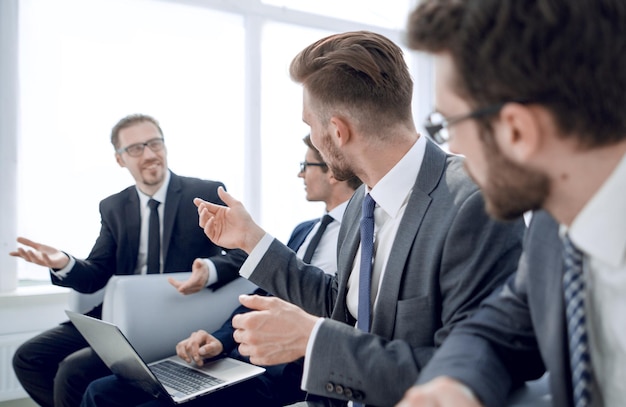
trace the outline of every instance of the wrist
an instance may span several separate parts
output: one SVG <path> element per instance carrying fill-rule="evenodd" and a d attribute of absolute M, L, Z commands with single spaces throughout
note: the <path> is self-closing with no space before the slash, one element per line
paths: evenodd
<path fill-rule="evenodd" d="M 261 228 L 255 225 L 255 226 L 245 237 L 241 249 L 245 251 L 248 254 L 250 254 L 262 239 L 265 235 L 265 231 Z"/>

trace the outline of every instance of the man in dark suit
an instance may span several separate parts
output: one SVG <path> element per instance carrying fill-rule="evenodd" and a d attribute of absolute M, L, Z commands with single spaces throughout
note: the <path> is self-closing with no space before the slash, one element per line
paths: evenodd
<path fill-rule="evenodd" d="M 118 164 L 128 169 L 135 180 L 135 185 L 105 199 L 100 203 L 101 231 L 91 252 L 85 260 L 78 259 L 52 247 L 21 238 L 17 241 L 28 247 L 19 247 L 12 255 L 49 268 L 52 284 L 72 288 L 83 293 L 92 293 L 104 287 L 112 275 L 121 275 L 176 272 L 194 270 L 194 274 L 207 275 L 207 283 L 225 283 L 237 277 L 239 268 L 246 254 L 238 250 L 224 254 L 224 250 L 206 238 L 198 226 L 198 215 L 192 199 L 201 196 L 218 204 L 217 187 L 224 187 L 223 183 L 178 176 L 167 168 L 167 152 L 158 121 L 146 115 L 131 115 L 120 120 L 112 129 L 111 138 Z M 32 338 L 19 347 L 14 356 L 13 366 L 20 383 L 33 399 L 42 406 L 78 406 L 88 382 L 111 373 L 69 321 Z M 149 200 L 159 201 L 156 211 L 161 220 L 154 229 L 159 246 L 152 257 L 150 252 L 149 221 L 150 215 Z M 101 317 L 102 303 L 87 313 L 97 318 Z M 150 257 L 154 258 L 154 270 L 149 269 Z"/>
<path fill-rule="evenodd" d="M 360 180 L 354 177 L 346 181 L 337 181 L 318 151 L 313 145 L 308 135 L 303 139 L 308 148 L 298 176 L 304 180 L 308 202 L 325 202 L 325 213 L 323 217 L 303 222 L 295 227 L 286 245 L 296 253 L 298 257 L 332 275 L 337 272 L 337 240 L 344 212 L 349 199 L 361 184 Z M 298 361 L 287 364 L 267 366 L 263 375 L 232 387 L 189 402 L 188 406 L 219 405 L 284 406 L 304 399 L 305 393 L 300 390 L 300 383 L 302 376 L 302 362 Z M 234 358 L 245 359 L 236 349 L 237 345 L 233 338 L 232 316 L 250 311 L 247 307 L 239 306 L 222 327 L 211 334 L 203 330 L 196 331 L 188 338 L 178 343 L 176 349 L 177 354 L 189 363 L 195 363 L 202 366 L 204 358 L 210 358 L 222 354 L 228 354 Z M 169 400 L 153 400 L 151 395 L 113 376 L 109 376 L 95 381 L 87 388 L 81 407 L 105 407 L 137 405 L 154 407 L 169 404 Z M 264 290 L 258 289 L 255 294 L 268 295 Z"/>
<path fill-rule="evenodd" d="M 226 247 L 240 247 L 250 255 L 239 273 L 278 297 L 242 296 L 241 302 L 255 311 L 232 318 L 239 351 L 258 364 L 284 363 L 305 356 L 302 388 L 326 403 L 344 405 L 348 401 L 372 405 L 391 405 L 398 401 L 457 323 L 473 313 L 479 304 L 514 271 L 520 253 L 524 222 L 497 223 L 484 212 L 482 195 L 463 170 L 463 158 L 449 155 L 416 132 L 411 113 L 412 81 L 399 46 L 382 36 L 371 32 L 352 32 L 326 37 L 304 49 L 291 63 L 291 77 L 304 86 L 303 120 L 311 127 L 311 139 L 339 180 L 356 174 L 364 183 L 349 202 L 340 230 L 337 275 L 332 277 L 298 260 L 294 254 L 256 225 L 240 203 L 222 189 L 218 192 L 228 207 L 198 201 L 201 222 L 208 237 Z M 369 205 L 362 211 L 363 201 Z"/>
<path fill-rule="evenodd" d="M 458 325 L 420 376 L 419 385 L 409 390 L 400 406 L 502 406 L 510 387 L 548 371 L 553 406 L 622 406 L 626 397 L 626 249 L 626 91 L 626 7 L 622 0 L 533 1 L 497 0 L 440 1 L 428 0 L 416 8 L 409 21 L 409 44 L 413 48 L 433 54 L 436 74 L 436 113 L 425 124 L 435 139 L 449 142 L 450 149 L 467 156 L 466 168 L 484 192 L 489 212 L 499 218 L 509 218 L 534 209 L 518 270 L 497 296 L 488 299 L 473 317 Z"/>

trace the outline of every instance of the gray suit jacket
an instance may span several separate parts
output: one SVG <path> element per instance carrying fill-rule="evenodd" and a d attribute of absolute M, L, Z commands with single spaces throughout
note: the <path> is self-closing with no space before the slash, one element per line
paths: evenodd
<path fill-rule="evenodd" d="M 373 317 L 371 333 L 363 333 L 354 328 L 354 318 L 349 314 L 346 304 L 347 284 L 360 241 L 359 228 L 363 187 L 356 191 L 345 212 L 338 240 L 338 273 L 332 277 L 300 261 L 293 252 L 275 240 L 249 279 L 254 283 L 280 297 L 299 305 L 309 313 L 330 318 L 322 322 L 313 348 L 307 387 L 309 393 L 324 396 L 329 403 L 333 398 L 339 406 L 347 400 L 356 400 L 372 405 L 394 405 L 415 381 L 420 371 L 454 326 L 473 312 L 484 298 L 505 281 L 515 268 L 521 251 L 521 240 L 525 227 L 522 221 L 511 223 L 494 222 L 485 212 L 481 194 L 465 173 L 460 157 L 448 155 L 428 141 L 423 163 L 415 183 L 402 221 L 393 244 Z"/>
<path fill-rule="evenodd" d="M 478 312 L 474 316 L 458 326 L 420 377 L 420 384 L 440 375 L 447 375 L 457 378 L 472 388 L 486 406 L 502 406 L 511 387 L 523 381 L 534 379 L 542 375 L 545 367 L 549 373 L 550 387 L 553 406 L 572 406 L 572 389 L 562 283 L 562 246 L 558 233 L 558 224 L 548 213 L 541 211 L 534 214 L 525 239 L 523 256 L 521 256 L 517 273 L 511 277 L 501 291 L 485 301 Z"/>

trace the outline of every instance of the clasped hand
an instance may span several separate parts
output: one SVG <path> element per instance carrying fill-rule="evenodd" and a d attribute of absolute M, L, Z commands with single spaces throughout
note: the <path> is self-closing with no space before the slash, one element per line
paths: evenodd
<path fill-rule="evenodd" d="M 235 329 L 233 337 L 239 344 L 239 352 L 245 356 L 249 356 L 252 363 L 259 365 L 272 365 L 291 362 L 304 356 L 309 338 L 318 318 L 307 313 L 298 307 L 292 304 L 275 297 L 252 295 L 240 295 L 240 302 L 245 306 L 253 310 L 247 313 L 235 315 L 231 323 Z"/>

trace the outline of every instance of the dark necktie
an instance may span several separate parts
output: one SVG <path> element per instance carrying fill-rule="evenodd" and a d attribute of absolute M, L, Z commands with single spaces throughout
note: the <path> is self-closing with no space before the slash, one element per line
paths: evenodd
<path fill-rule="evenodd" d="M 567 235 L 563 240 L 564 250 L 564 266 L 563 283 L 569 341 L 570 361 L 572 380 L 574 407 L 583 407 L 591 405 L 591 394 L 592 371 L 586 326 L 585 309 L 585 283 L 583 273 L 583 255 L 573 244 Z"/>
<path fill-rule="evenodd" d="M 150 210 L 148 233 L 148 245 L 147 268 L 147 274 L 156 274 L 160 273 L 160 224 L 158 211 L 157 209 L 160 203 L 154 199 L 150 199 L 148 203 Z"/>
<path fill-rule="evenodd" d="M 374 240 L 374 210 L 376 203 L 368 193 L 363 200 L 361 223 L 360 224 L 361 248 L 361 255 L 359 281 L 358 310 L 357 321 L 357 327 L 360 331 L 369 332 L 370 328 L 371 296 L 371 278 L 373 258 Z"/>
<path fill-rule="evenodd" d="M 319 227 L 309 243 L 303 257 L 303 261 L 310 264 L 311 260 L 324 232 L 329 224 L 334 220 L 330 215 L 326 214 L 321 218 Z"/>

